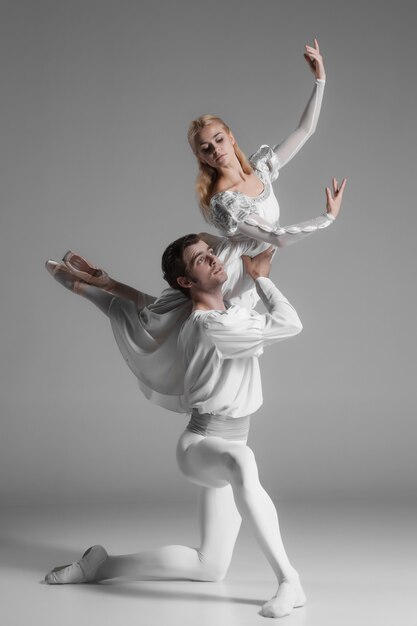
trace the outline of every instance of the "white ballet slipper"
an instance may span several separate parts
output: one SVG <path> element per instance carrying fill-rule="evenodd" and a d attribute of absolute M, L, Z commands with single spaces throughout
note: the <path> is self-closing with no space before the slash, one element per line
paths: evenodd
<path fill-rule="evenodd" d="M 106 550 L 101 545 L 94 545 L 87 550 L 79 560 L 71 564 L 57 567 L 46 574 L 45 581 L 49 584 L 75 584 L 92 582 L 94 580 L 97 570 L 108 557 Z"/>

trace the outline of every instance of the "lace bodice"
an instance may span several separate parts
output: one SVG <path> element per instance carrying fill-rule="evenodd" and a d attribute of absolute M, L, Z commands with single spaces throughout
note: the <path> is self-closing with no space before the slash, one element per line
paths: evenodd
<path fill-rule="evenodd" d="M 231 236 L 236 234 L 239 223 L 251 216 L 257 215 L 271 224 L 275 224 L 279 221 L 280 213 L 279 205 L 271 184 L 279 176 L 279 164 L 276 155 L 269 146 L 263 145 L 249 159 L 250 163 L 256 174 L 263 184 L 263 191 L 255 197 L 248 196 L 239 191 L 226 190 L 215 194 L 212 198 L 210 204 L 212 211 L 212 224 L 221 231 L 223 235 Z"/>

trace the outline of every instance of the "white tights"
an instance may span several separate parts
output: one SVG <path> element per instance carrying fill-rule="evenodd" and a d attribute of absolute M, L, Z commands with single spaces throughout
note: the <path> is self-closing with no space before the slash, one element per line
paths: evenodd
<path fill-rule="evenodd" d="M 278 583 L 298 577 L 288 558 L 282 542 L 275 506 L 259 482 L 257 466 L 253 452 L 245 443 L 229 441 L 218 437 L 207 437 L 185 430 L 179 440 L 177 448 L 177 459 L 180 470 L 191 482 L 202 485 L 200 518 L 201 530 L 201 544 L 199 549 L 174 545 L 130 555 L 111 557 L 98 569 L 96 580 L 126 576 L 138 580 L 161 579 L 185 579 L 203 581 L 221 580 L 225 575 L 229 566 L 242 518 L 251 530 L 276 574 Z"/>

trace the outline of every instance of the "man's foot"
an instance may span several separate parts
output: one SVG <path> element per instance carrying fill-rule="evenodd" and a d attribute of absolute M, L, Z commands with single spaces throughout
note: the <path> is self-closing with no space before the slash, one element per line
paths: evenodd
<path fill-rule="evenodd" d="M 261 611 L 261 615 L 268 617 L 277 618 L 289 615 L 293 609 L 303 606 L 306 602 L 306 597 L 298 579 L 294 579 L 288 580 L 284 579 L 280 584 L 276 595 L 263 605 Z"/>
<path fill-rule="evenodd" d="M 71 291 L 78 294 L 82 293 L 82 287 L 83 281 L 82 281 L 74 276 L 63 263 L 59 263 L 50 259 L 46 261 L 45 266 L 49 273 L 62 285 Z"/>
<path fill-rule="evenodd" d="M 97 570 L 108 557 L 106 550 L 101 545 L 96 545 L 89 548 L 83 555 L 81 559 L 69 565 L 60 566 L 55 568 L 45 575 L 45 581 L 49 584 L 76 584 L 94 582 Z"/>

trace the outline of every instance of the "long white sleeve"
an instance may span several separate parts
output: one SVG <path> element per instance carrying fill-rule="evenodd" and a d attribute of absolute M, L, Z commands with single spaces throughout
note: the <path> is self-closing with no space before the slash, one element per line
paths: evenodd
<path fill-rule="evenodd" d="M 278 159 L 280 168 L 287 164 L 298 152 L 315 131 L 320 114 L 324 91 L 325 81 L 317 79 L 312 93 L 296 129 L 281 143 L 274 146 L 273 150 Z"/>
<path fill-rule="evenodd" d="M 277 341 L 299 334 L 302 329 L 302 324 L 295 309 L 270 278 L 261 277 L 255 280 L 256 288 L 259 296 L 268 312 L 263 314 L 264 324 L 262 331 L 263 335 L 264 346 L 269 345 Z"/>
<path fill-rule="evenodd" d="M 230 309 L 225 313 L 216 311 L 211 314 L 207 315 L 204 325 L 205 332 L 216 348 L 222 359 L 229 359 L 257 357 L 263 352 L 264 347 L 276 342 L 293 336 L 302 331 L 302 325 L 297 312 L 269 278 L 258 278 L 255 282 L 257 291 L 267 310 L 266 314 L 261 314 L 255 311 L 249 312 L 238 307 Z"/>
<path fill-rule="evenodd" d="M 307 237 L 316 231 L 326 228 L 333 223 L 334 219 L 329 213 L 324 214 L 306 221 L 282 227 L 276 224 L 271 224 L 256 214 L 250 214 L 237 224 L 236 232 L 244 236 L 279 247 L 286 247 Z"/>

